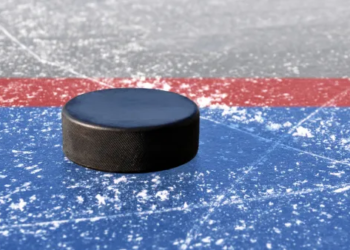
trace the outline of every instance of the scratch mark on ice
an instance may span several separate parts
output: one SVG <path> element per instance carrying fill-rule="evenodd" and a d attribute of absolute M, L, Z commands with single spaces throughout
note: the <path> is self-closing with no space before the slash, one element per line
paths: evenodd
<path fill-rule="evenodd" d="M 345 192 L 349 190 L 350 190 L 350 185 L 348 186 L 346 186 L 342 188 L 337 189 L 332 192 L 336 193 L 340 193 Z"/>

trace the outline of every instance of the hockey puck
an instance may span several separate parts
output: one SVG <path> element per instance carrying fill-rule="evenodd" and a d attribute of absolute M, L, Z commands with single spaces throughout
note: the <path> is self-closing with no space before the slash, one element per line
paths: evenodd
<path fill-rule="evenodd" d="M 163 170 L 179 166 L 191 160 L 197 154 L 199 142 L 199 110 L 196 104 L 188 98 L 172 92 L 150 89 L 142 89 L 138 88 L 132 89 L 110 89 L 91 92 L 77 96 L 66 103 L 62 111 L 63 150 L 68 159 L 79 165 L 98 170 L 112 172 L 147 172 Z"/>

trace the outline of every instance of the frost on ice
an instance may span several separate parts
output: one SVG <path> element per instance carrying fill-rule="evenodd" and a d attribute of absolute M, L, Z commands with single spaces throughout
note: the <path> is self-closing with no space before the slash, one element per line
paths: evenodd
<path fill-rule="evenodd" d="M 297 136 L 302 137 L 312 138 L 314 137 L 309 129 L 305 128 L 301 126 L 300 126 L 295 130 L 297 131 L 293 133 L 293 136 Z"/>
<path fill-rule="evenodd" d="M 26 206 L 27 203 L 22 199 L 21 200 L 20 198 L 19 203 L 11 203 L 10 208 L 15 209 L 13 210 L 18 210 L 23 211 L 25 206 Z"/>
<path fill-rule="evenodd" d="M 162 190 L 164 191 L 158 191 L 155 196 L 161 200 L 161 201 L 165 201 L 165 200 L 169 199 L 169 192 L 166 190 Z"/>

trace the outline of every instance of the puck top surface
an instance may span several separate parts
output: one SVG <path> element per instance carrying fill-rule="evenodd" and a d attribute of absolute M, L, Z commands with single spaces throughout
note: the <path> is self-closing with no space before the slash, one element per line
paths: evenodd
<path fill-rule="evenodd" d="M 198 108 L 194 102 L 187 98 L 175 93 L 151 89 L 107 89 L 83 94 L 72 99 L 65 105 L 64 112 L 72 119 L 84 124 L 106 128 L 121 129 L 147 129 L 169 125 L 186 121 L 197 114 Z"/>

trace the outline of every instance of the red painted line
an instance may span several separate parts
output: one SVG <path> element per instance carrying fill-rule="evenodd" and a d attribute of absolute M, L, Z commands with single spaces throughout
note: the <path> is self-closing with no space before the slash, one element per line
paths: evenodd
<path fill-rule="evenodd" d="M 331 107 L 341 107 L 350 106 L 350 91 L 344 93 L 350 86 L 350 79 L 306 79 L 298 78 L 276 79 L 245 79 L 223 78 L 180 78 L 142 79 L 112 78 L 96 79 L 92 80 L 84 79 L 62 78 L 0 78 L 0 106 L 10 107 L 27 106 L 61 106 L 71 98 L 77 95 L 94 90 L 112 87 L 141 87 L 163 89 L 183 94 L 197 102 L 201 107 L 219 105 L 252 107 L 257 106 L 282 107 L 318 107 L 323 105 L 340 94 L 334 101 L 325 105 Z M 98 81 L 103 82 L 102 86 Z"/>

